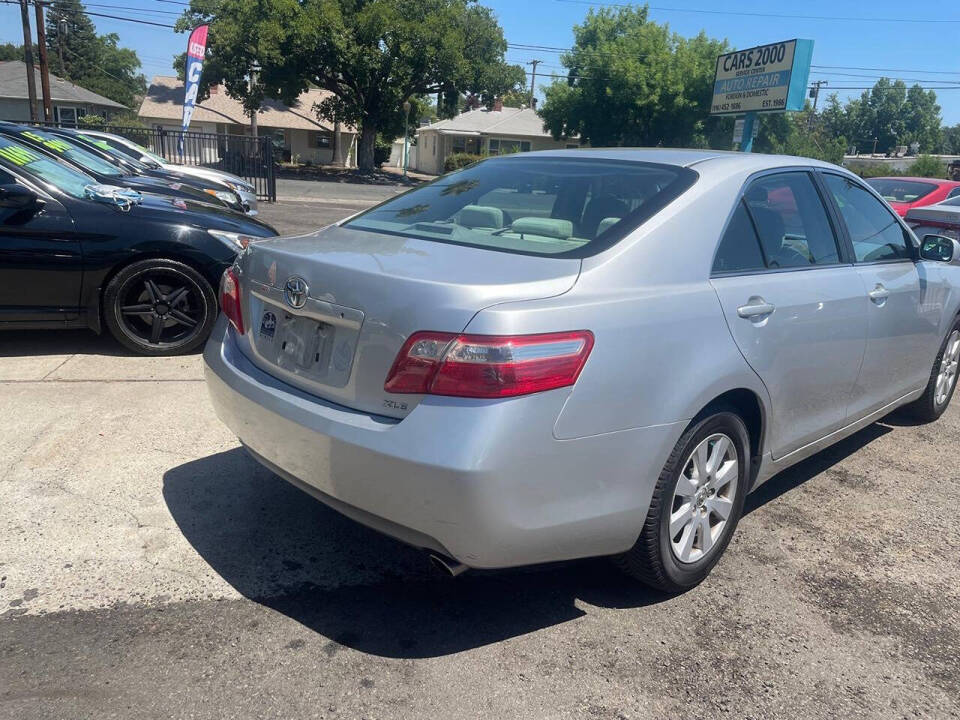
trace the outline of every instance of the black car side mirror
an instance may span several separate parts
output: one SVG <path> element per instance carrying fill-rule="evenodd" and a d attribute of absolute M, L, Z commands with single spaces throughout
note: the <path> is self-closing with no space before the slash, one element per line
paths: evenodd
<path fill-rule="evenodd" d="M 919 254 L 921 259 L 948 263 L 956 260 L 960 260 L 960 243 L 952 238 L 940 235 L 932 234 L 928 234 L 922 238 Z"/>
<path fill-rule="evenodd" d="M 36 193 L 21 185 L 17 184 L 0 185 L 0 208 L 5 208 L 17 210 L 23 210 L 35 207 L 42 203 Z"/>

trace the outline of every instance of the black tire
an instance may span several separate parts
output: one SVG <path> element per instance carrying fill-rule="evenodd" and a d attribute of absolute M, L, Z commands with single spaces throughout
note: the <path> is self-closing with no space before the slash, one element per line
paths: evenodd
<path fill-rule="evenodd" d="M 956 388 L 957 380 L 956 372 L 953 374 L 951 386 L 945 397 L 941 402 L 937 402 L 937 383 L 943 357 L 950 339 L 954 332 L 960 332 L 960 318 L 957 318 L 947 333 L 942 343 L 932 366 L 926 388 L 922 396 L 911 403 L 903 407 L 904 413 L 916 420 L 923 422 L 932 422 L 938 419 L 948 407 Z"/>
<path fill-rule="evenodd" d="M 671 593 L 683 592 L 697 585 L 706 578 L 725 550 L 741 516 L 750 473 L 749 435 L 743 420 L 731 409 L 722 408 L 713 411 L 692 423 L 678 441 L 658 479 L 643 528 L 634 546 L 627 552 L 615 558 L 616 564 L 629 575 L 658 590 Z M 725 434 L 732 442 L 737 452 L 738 470 L 736 486 L 730 498 L 732 505 L 724 527 L 708 552 L 694 562 L 681 562 L 672 548 L 669 526 L 677 484 L 693 452 L 701 442 L 715 434 Z"/>
<path fill-rule="evenodd" d="M 216 320 L 218 309 L 217 297 L 211 284 L 193 267 L 173 259 L 152 258 L 135 262 L 123 268 L 110 280 L 103 294 L 103 314 L 106 325 L 116 340 L 127 348 L 139 354 L 154 356 L 165 356 L 189 353 L 201 347 L 208 337 Z"/>

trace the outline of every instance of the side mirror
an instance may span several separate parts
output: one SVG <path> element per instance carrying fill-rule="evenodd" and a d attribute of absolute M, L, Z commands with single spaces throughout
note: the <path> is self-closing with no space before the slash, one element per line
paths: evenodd
<path fill-rule="evenodd" d="M 932 234 L 928 234 L 923 237 L 919 252 L 921 259 L 948 263 L 956 260 L 960 260 L 960 243 L 952 238 L 940 235 Z"/>
<path fill-rule="evenodd" d="M 0 208 L 5 208 L 19 210 L 25 210 L 36 206 L 42 203 L 36 193 L 21 185 L 17 184 L 7 184 L 5 185 L 0 185 Z"/>

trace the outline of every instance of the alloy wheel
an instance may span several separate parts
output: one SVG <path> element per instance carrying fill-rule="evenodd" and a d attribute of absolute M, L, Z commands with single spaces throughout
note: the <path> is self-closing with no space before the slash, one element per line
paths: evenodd
<path fill-rule="evenodd" d="M 192 278 L 172 268 L 151 268 L 140 273 L 127 281 L 118 298 L 117 314 L 121 330 L 137 342 L 158 347 L 180 346 L 189 342 L 202 330 L 207 310 L 202 290 Z"/>
<path fill-rule="evenodd" d="M 939 406 L 944 404 L 949 397 L 957 378 L 958 366 L 960 362 L 960 330 L 954 330 L 949 336 L 942 356 L 934 393 L 934 402 Z"/>
<path fill-rule="evenodd" d="M 721 538 L 733 508 L 739 474 L 739 461 L 736 446 L 730 437 L 722 433 L 715 433 L 701 441 L 692 452 L 683 466 L 674 491 L 669 520 L 669 536 L 674 557 L 682 563 L 694 563 L 709 555 Z"/>

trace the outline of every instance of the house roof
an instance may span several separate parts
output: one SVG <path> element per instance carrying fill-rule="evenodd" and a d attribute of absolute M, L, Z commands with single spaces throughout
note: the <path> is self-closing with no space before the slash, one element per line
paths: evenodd
<path fill-rule="evenodd" d="M 51 98 L 54 102 L 66 102 L 95 105 L 122 110 L 125 106 L 61 78 L 51 73 L 49 77 Z M 23 61 L 12 60 L 10 61 L 0 61 L 0 98 L 27 99 L 26 65 Z M 35 65 L 34 69 L 35 79 L 35 86 L 39 94 L 41 86 L 41 78 L 39 70 Z"/>
<path fill-rule="evenodd" d="M 443 134 L 496 135 L 519 137 L 552 137 L 544 130 L 543 121 L 532 108 L 505 108 L 501 110 L 478 109 L 462 113 L 454 118 L 436 122 L 419 130 L 436 130 Z"/>
<path fill-rule="evenodd" d="M 292 107 L 268 98 L 264 103 L 257 119 L 260 126 L 286 129 L 331 130 L 330 126 L 317 118 L 311 107 L 330 95 L 328 91 L 312 88 L 300 95 Z M 155 76 L 138 112 L 140 117 L 181 121 L 184 95 L 184 84 L 179 78 L 168 76 Z M 240 102 L 228 96 L 223 87 L 211 88 L 211 97 L 196 105 L 192 120 L 200 122 L 228 123 L 246 125 L 250 121 Z M 343 125 L 342 132 L 355 132 L 353 128 Z"/>

